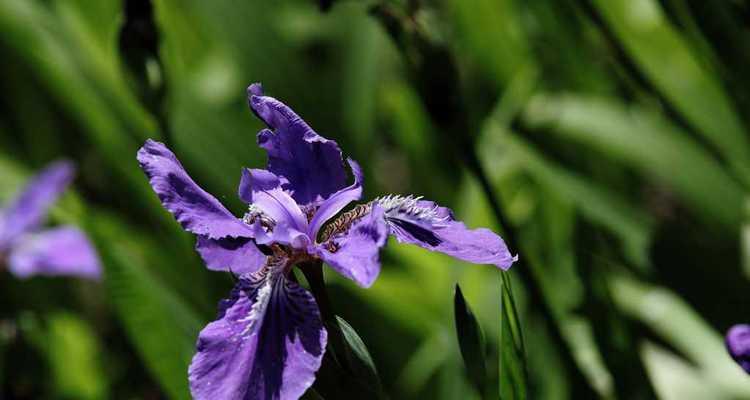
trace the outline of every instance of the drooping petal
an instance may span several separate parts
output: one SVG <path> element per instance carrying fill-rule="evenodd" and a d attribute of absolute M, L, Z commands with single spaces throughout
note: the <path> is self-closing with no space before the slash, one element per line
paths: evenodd
<path fill-rule="evenodd" d="M 293 198 L 282 189 L 280 178 L 268 171 L 260 169 L 243 169 L 240 185 L 240 197 L 245 201 L 258 207 L 262 212 L 275 221 L 276 224 L 284 224 L 301 232 L 307 232 L 307 219 Z"/>
<path fill-rule="evenodd" d="M 352 185 L 340 190 L 321 203 L 310 223 L 309 230 L 309 236 L 314 240 L 317 236 L 319 231 L 323 224 L 335 215 L 351 202 L 361 199 L 362 195 L 362 187 L 363 175 L 360 167 L 357 162 L 351 159 L 347 159 L 353 173 L 355 181 Z"/>
<path fill-rule="evenodd" d="M 725 340 L 728 352 L 735 361 L 750 375 L 750 325 L 740 324 L 732 327 L 728 332 Z"/>
<path fill-rule="evenodd" d="M 12 274 L 19 278 L 27 278 L 38 275 L 47 276 L 74 276 L 98 280 L 101 275 L 101 266 L 96 252 L 84 233 L 72 226 L 64 226 L 37 233 L 24 235 L 13 245 L 8 259 L 9 269 Z"/>
<path fill-rule="evenodd" d="M 462 260 L 479 264 L 493 264 L 502 269 L 508 269 L 517 258 L 511 254 L 502 238 L 486 228 L 468 229 L 462 222 L 454 220 L 452 212 L 447 208 L 438 206 L 432 202 L 410 197 L 392 196 L 377 200 L 386 209 L 385 214 L 390 233 L 396 237 L 399 242 L 414 244 L 429 250 L 441 252 Z"/>
<path fill-rule="evenodd" d="M 383 209 L 377 205 L 373 205 L 372 210 L 367 214 L 354 221 L 346 231 L 335 234 L 324 243 L 310 250 L 320 257 L 335 270 L 344 276 L 351 279 L 364 288 L 371 286 L 380 272 L 379 252 L 386 242 L 388 232 Z"/>
<path fill-rule="evenodd" d="M 205 262 L 208 269 L 216 271 L 226 271 L 238 275 L 255 272 L 259 270 L 265 263 L 267 256 L 260 251 L 253 240 L 246 238 L 231 238 L 213 239 L 203 236 L 199 236 L 196 245 L 196 249 L 202 257 Z"/>
<path fill-rule="evenodd" d="M 268 170 L 286 179 L 283 188 L 291 193 L 293 198 L 300 204 L 307 205 L 325 198 L 346 186 L 346 175 L 343 165 L 342 153 L 336 142 L 321 137 L 306 123 L 286 105 L 274 98 L 263 95 L 261 84 L 253 84 L 248 89 L 248 102 L 253 111 L 271 129 L 265 129 L 258 133 L 258 144 L 268 152 Z"/>
<path fill-rule="evenodd" d="M 75 169 L 71 163 L 66 161 L 59 161 L 51 164 L 30 181 L 0 214 L 0 249 L 7 248 L 14 239 L 40 225 L 48 209 L 65 189 L 73 178 Z"/>
<path fill-rule="evenodd" d="M 276 264 L 242 277 L 228 299 L 221 302 L 218 319 L 209 324 L 201 331 L 197 344 L 197 352 L 192 361 L 189 370 L 190 392 L 196 400 L 214 399 L 241 400 L 296 400 L 311 386 L 319 369 L 325 349 L 327 337 L 315 300 L 308 292 L 297 284 L 286 279 Z"/>
<path fill-rule="evenodd" d="M 164 206 L 187 231 L 214 239 L 229 237 L 250 237 L 250 229 L 230 212 L 214 197 L 198 186 L 190 177 L 174 154 L 163 144 L 149 139 L 138 152 L 137 158 L 142 168 L 148 177 L 153 188 Z"/>

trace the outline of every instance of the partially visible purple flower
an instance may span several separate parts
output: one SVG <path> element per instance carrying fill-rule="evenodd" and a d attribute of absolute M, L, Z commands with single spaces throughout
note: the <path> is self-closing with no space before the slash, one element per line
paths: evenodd
<path fill-rule="evenodd" d="M 40 230 L 48 209 L 65 189 L 73 178 L 74 168 L 70 162 L 60 161 L 52 164 L 41 172 L 4 208 L 0 210 L 0 264 L 7 264 L 11 273 L 20 278 L 26 278 L 37 275 L 54 276 L 67 275 L 99 280 L 101 274 L 99 260 L 93 247 L 83 232 L 72 226 L 65 226 L 44 230 Z"/>
<path fill-rule="evenodd" d="M 258 144 L 268 152 L 268 169 L 243 169 L 238 193 L 249 209 L 241 219 L 236 217 L 191 179 L 173 153 L 163 144 L 148 140 L 138 153 L 138 160 L 163 204 L 186 230 L 198 236 L 196 247 L 209 269 L 232 272 L 241 276 L 229 298 L 221 302 L 218 317 L 200 333 L 195 356 L 188 370 L 192 395 L 197 399 L 298 399 L 313 382 L 325 350 L 327 336 L 314 297 L 288 276 L 294 265 L 324 261 L 336 271 L 364 287 L 372 285 L 380 271 L 379 253 L 390 233 L 401 242 L 410 243 L 472 262 L 493 264 L 506 270 L 515 260 L 500 237 L 486 229 L 470 230 L 454 219 L 451 210 L 413 196 L 385 196 L 357 206 L 346 212 L 340 213 L 348 204 L 362 198 L 362 173 L 356 161 L 347 159 L 355 182 L 348 185 L 341 151 L 336 142 L 321 137 L 287 106 L 273 98 L 264 96 L 258 83 L 247 88 L 250 109 L 269 126 L 258 133 Z"/>
<path fill-rule="evenodd" d="M 734 360 L 750 375 L 750 325 L 744 324 L 739 324 L 734 326 L 727 332 L 725 342 L 729 353 Z"/>

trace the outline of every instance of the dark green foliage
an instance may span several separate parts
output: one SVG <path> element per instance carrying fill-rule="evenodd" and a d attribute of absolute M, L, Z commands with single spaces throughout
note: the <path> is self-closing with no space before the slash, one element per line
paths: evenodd
<path fill-rule="evenodd" d="M 485 356 L 486 351 L 483 332 L 475 316 L 470 307 L 466 302 L 459 285 L 457 283 L 454 293 L 454 316 L 456 332 L 460 351 L 469 377 L 479 393 L 485 398 L 488 383 Z"/>

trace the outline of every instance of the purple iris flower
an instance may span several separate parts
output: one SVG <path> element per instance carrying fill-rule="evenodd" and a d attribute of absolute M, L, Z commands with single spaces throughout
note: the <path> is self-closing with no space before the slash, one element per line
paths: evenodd
<path fill-rule="evenodd" d="M 39 229 L 49 208 L 70 183 L 74 174 L 74 168 L 70 162 L 59 161 L 50 165 L 29 182 L 25 188 L 0 211 L 0 266 L 5 263 L 12 274 L 20 278 L 28 278 L 36 275 L 55 276 L 64 275 L 95 279 L 100 279 L 101 269 L 96 252 L 84 233 L 72 226 L 64 226 L 43 230 Z"/>
<path fill-rule="evenodd" d="M 249 207 L 242 218 L 235 217 L 215 198 L 199 187 L 188 175 L 173 153 L 163 144 L 149 140 L 140 150 L 137 157 L 162 203 L 186 230 L 198 235 L 196 248 L 210 269 L 236 273 L 239 280 L 229 297 L 220 303 L 218 317 L 201 331 L 189 372 L 191 393 L 197 399 L 298 399 L 313 382 L 325 351 L 327 336 L 314 297 L 289 276 L 293 265 L 324 261 L 335 270 L 364 287 L 371 286 L 380 271 L 379 254 L 389 234 L 404 242 L 445 253 L 463 260 L 509 268 L 514 259 L 501 238 L 487 229 L 470 230 L 454 219 L 451 211 L 432 202 L 409 196 L 385 196 L 340 212 L 350 203 L 362 198 L 362 173 L 356 161 L 347 159 L 354 181 L 348 186 L 341 150 L 336 142 L 321 137 L 287 106 L 272 97 L 263 96 L 260 84 L 248 87 L 249 104 L 253 112 L 269 126 L 258 133 L 258 144 L 268 152 L 267 169 L 243 169 L 238 195 Z"/>
<path fill-rule="evenodd" d="M 729 353 L 734 360 L 750 375 L 750 325 L 744 324 L 739 324 L 734 326 L 727 332 L 725 341 Z"/>

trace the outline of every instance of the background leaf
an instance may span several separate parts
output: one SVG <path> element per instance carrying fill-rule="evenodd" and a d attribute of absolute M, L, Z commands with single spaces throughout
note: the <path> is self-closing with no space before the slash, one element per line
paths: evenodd
<path fill-rule="evenodd" d="M 510 280 L 505 271 L 500 273 L 502 285 L 501 317 L 500 360 L 500 396 L 504 399 L 527 399 L 528 383 L 526 360 L 526 350 L 520 321 L 517 313 L 512 291 Z"/>
<path fill-rule="evenodd" d="M 457 337 L 461 354 L 469 376 L 477 391 L 484 396 L 487 389 L 487 374 L 485 358 L 485 345 L 483 333 L 470 307 L 466 302 L 462 293 L 459 285 L 456 284 L 454 294 L 454 317 Z"/>

